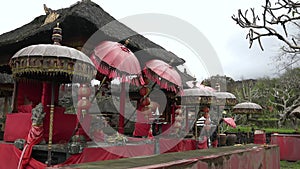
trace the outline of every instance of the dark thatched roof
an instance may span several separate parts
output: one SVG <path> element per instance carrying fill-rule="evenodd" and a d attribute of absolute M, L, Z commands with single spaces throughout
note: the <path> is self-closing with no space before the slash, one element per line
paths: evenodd
<path fill-rule="evenodd" d="M 177 65 L 183 64 L 185 61 L 171 52 L 167 51 L 160 46 L 156 44 L 144 37 L 138 34 L 120 22 L 116 21 L 114 25 L 102 31 L 96 31 L 98 30 L 107 24 L 116 20 L 106 12 L 98 5 L 90 1 L 81 1 L 67 8 L 61 9 L 56 11 L 59 15 L 58 19 L 51 23 L 43 25 L 47 15 L 42 15 L 36 18 L 31 22 L 15 30 L 0 35 L 0 65 L 7 65 L 12 55 L 22 48 L 26 47 L 33 44 L 42 44 L 40 43 L 48 44 L 52 43 L 51 37 L 53 28 L 58 21 L 63 31 L 63 38 L 62 45 L 73 47 L 75 48 L 82 47 L 91 36 L 96 32 L 97 32 L 102 39 L 96 39 L 99 41 L 89 44 L 89 48 L 84 52 L 89 56 L 92 50 L 100 41 L 107 40 L 117 41 L 122 43 L 129 38 L 130 42 L 128 46 L 133 52 L 137 52 L 137 57 L 139 58 L 143 57 L 143 62 L 154 58 L 163 60 L 167 62 L 173 61 L 172 64 Z M 149 48 L 163 49 L 161 50 L 152 50 L 148 51 Z M 127 35 L 134 35 L 128 37 Z"/>

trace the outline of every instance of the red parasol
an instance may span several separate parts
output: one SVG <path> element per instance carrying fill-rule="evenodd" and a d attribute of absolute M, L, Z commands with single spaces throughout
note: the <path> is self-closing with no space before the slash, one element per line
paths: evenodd
<path fill-rule="evenodd" d="M 177 71 L 170 65 L 160 60 L 154 59 L 147 62 L 143 71 L 145 73 L 146 77 L 153 81 L 163 88 L 168 90 L 176 92 L 181 91 L 182 83 L 181 78 Z"/>
<path fill-rule="evenodd" d="M 107 41 L 103 41 L 95 48 L 90 58 L 96 67 L 99 73 L 104 75 L 110 78 L 122 77 L 122 81 L 125 82 L 132 82 L 132 83 L 137 85 L 145 83 L 142 80 L 140 63 L 134 54 L 125 46 L 117 42 Z M 132 80 L 131 81 L 130 76 L 134 75 L 141 78 L 137 79 Z"/>
<path fill-rule="evenodd" d="M 236 128 L 236 124 L 233 118 L 223 118 L 223 121 L 230 126 L 234 128 Z"/>
<path fill-rule="evenodd" d="M 144 83 L 142 76 L 141 68 L 138 60 L 132 52 L 125 46 L 117 42 L 107 41 L 103 41 L 95 48 L 90 58 L 96 67 L 99 73 L 111 78 L 122 77 L 122 82 L 130 82 L 136 85 L 143 85 Z M 125 95 L 126 97 L 125 88 L 125 84 L 123 83 L 121 85 L 120 104 L 119 127 L 119 133 L 124 134 L 124 125 L 125 103 Z M 102 81 L 104 83 L 105 76 Z M 134 76 L 137 78 L 130 78 Z M 100 86 L 101 87 L 102 83 Z"/>

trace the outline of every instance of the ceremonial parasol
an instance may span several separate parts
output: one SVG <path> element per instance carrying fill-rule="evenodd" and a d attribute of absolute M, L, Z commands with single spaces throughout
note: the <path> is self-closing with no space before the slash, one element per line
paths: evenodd
<path fill-rule="evenodd" d="M 262 109 L 263 108 L 259 105 L 255 103 L 251 102 L 243 102 L 238 104 L 233 107 L 233 112 L 236 114 L 253 114 L 260 113 Z"/>
<path fill-rule="evenodd" d="M 103 41 L 94 49 L 92 54 L 91 54 L 90 58 L 95 65 L 99 73 L 104 75 L 111 79 L 111 78 L 122 77 L 122 82 L 132 82 L 132 83 L 137 85 L 139 84 L 143 84 L 143 80 L 141 74 L 141 67 L 139 62 L 135 55 L 125 46 L 117 42 L 107 41 Z M 132 76 L 135 76 L 139 78 L 132 78 Z M 126 43 L 130 43 L 127 40 Z"/>
<path fill-rule="evenodd" d="M 203 89 L 211 91 L 211 92 L 215 92 L 217 90 L 209 86 L 204 85 L 196 81 L 187 81 L 186 84 L 191 88 L 195 87 L 195 86 L 199 88 L 203 88 Z"/>
<path fill-rule="evenodd" d="M 154 59 L 147 62 L 146 63 L 144 68 L 143 71 L 146 77 L 157 84 L 162 88 L 167 90 L 172 91 L 176 93 L 180 91 L 181 91 L 182 85 L 182 83 L 181 78 L 179 74 L 172 66 L 165 62 L 161 60 Z"/>
<path fill-rule="evenodd" d="M 177 97 L 181 99 L 181 104 L 188 105 L 192 104 L 207 105 L 211 104 L 211 103 L 214 97 L 215 99 L 214 93 L 210 88 L 202 87 L 197 87 L 196 84 L 198 82 L 194 81 L 193 83 L 194 85 L 193 87 L 188 89 L 184 89 L 182 94 L 178 94 Z"/>
<path fill-rule="evenodd" d="M 216 102 L 218 115 L 218 119 L 220 119 L 222 115 L 221 116 L 220 110 L 220 106 L 233 106 L 237 103 L 237 99 L 236 98 L 232 93 L 227 92 L 223 92 L 217 91 L 219 92 L 214 92 L 214 96 L 216 97 Z M 233 119 L 231 118 L 223 118 L 222 120 L 231 127 L 236 128 L 236 125 Z M 220 129 L 218 126 L 218 133 L 220 136 Z"/>
<path fill-rule="evenodd" d="M 237 103 L 237 99 L 236 98 L 232 93 L 226 92 L 214 92 L 214 96 L 216 97 L 216 101 L 217 105 L 229 106 L 233 106 Z"/>
<path fill-rule="evenodd" d="M 48 148 L 48 156 L 47 165 L 50 166 L 51 164 L 52 134 L 53 129 L 54 97 L 54 85 L 58 83 L 83 82 L 89 81 L 94 77 L 95 73 L 95 68 L 88 56 L 77 50 L 69 47 L 60 46 L 60 42 L 62 39 L 61 35 L 62 31 L 58 23 L 57 26 L 53 31 L 52 39 L 54 42 L 54 44 L 44 44 L 32 45 L 24 48 L 19 51 L 11 58 L 10 63 L 12 70 L 12 74 L 14 78 L 19 79 L 32 79 L 44 81 L 51 82 L 51 94 L 50 117 L 49 135 Z"/>
<path fill-rule="evenodd" d="M 111 78 L 121 77 L 122 82 L 130 82 L 136 85 L 142 84 L 143 86 L 144 82 L 142 76 L 141 68 L 138 60 L 134 54 L 125 46 L 117 42 L 107 41 L 103 41 L 96 47 L 90 57 L 92 61 L 95 65 L 99 73 L 107 76 L 103 78 L 102 83 L 104 82 L 106 77 Z M 125 83 L 121 83 L 120 105 L 119 126 L 119 133 L 124 133 L 124 122 L 125 100 Z M 125 43 L 129 43 L 128 39 Z M 100 86 L 101 88 L 101 83 Z"/>
<path fill-rule="evenodd" d="M 205 106 L 210 105 L 215 97 L 212 91 L 208 88 L 202 87 L 196 87 L 197 81 L 193 81 L 193 87 L 188 89 L 184 89 L 182 93 L 177 95 L 177 99 L 180 103 L 178 104 L 183 105 L 185 105 L 195 107 L 201 108 L 199 107 L 205 105 Z M 195 114 L 195 122 L 197 121 L 198 115 L 196 111 Z M 197 127 L 195 127 L 195 135 L 197 138 Z M 188 113 L 186 113 L 186 120 L 188 120 Z M 186 126 L 186 130 L 188 131 L 189 130 L 188 126 Z M 206 108 L 206 112 L 210 110 Z M 188 121 L 185 123 L 188 124 Z"/>

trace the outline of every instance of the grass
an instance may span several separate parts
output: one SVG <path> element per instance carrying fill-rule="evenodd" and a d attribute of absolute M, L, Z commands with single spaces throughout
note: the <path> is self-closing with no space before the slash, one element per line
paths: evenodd
<path fill-rule="evenodd" d="M 300 167 L 300 161 L 295 162 L 281 161 L 280 162 L 280 168 L 283 169 L 299 169 Z"/>

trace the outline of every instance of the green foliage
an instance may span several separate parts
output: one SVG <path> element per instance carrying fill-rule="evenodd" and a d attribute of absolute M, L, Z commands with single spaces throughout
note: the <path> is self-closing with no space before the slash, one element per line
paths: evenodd
<path fill-rule="evenodd" d="M 283 169 L 299 169 L 300 167 L 300 161 L 295 162 L 281 161 L 280 162 L 280 168 Z"/>
<path fill-rule="evenodd" d="M 280 129 L 272 128 L 264 128 L 263 131 L 264 129 L 266 133 L 278 133 L 287 134 L 291 134 L 295 133 L 295 130 L 294 129 L 284 128 L 278 128 Z"/>
<path fill-rule="evenodd" d="M 237 126 L 236 128 L 232 128 L 227 131 L 229 132 L 233 132 L 234 133 L 238 132 L 239 129 L 240 131 L 241 132 L 245 132 L 243 133 L 251 132 L 251 127 L 245 126 Z"/>
<path fill-rule="evenodd" d="M 285 125 L 290 126 L 295 124 L 288 120 L 289 114 L 295 108 L 300 105 L 300 87 L 300 68 L 295 68 L 293 69 L 289 69 L 279 76 L 280 77 L 272 78 L 266 77 L 255 80 L 244 80 L 236 82 L 235 88 L 233 92 L 237 98 L 239 102 L 244 101 L 250 101 L 258 104 L 263 107 L 263 112 L 254 120 L 250 121 L 246 121 L 246 124 L 250 125 L 252 122 L 256 125 L 260 127 L 277 127 L 277 123 L 280 126 Z M 270 120 L 275 118 L 280 120 L 277 122 Z M 241 122 L 245 122 L 241 117 Z"/>
<path fill-rule="evenodd" d="M 295 133 L 295 130 L 294 129 L 286 128 L 278 128 L 280 129 L 274 128 L 260 128 L 256 126 L 253 126 L 254 130 L 263 130 L 267 133 L 276 133 L 287 134 L 291 134 Z M 232 132 L 234 133 L 238 132 L 239 129 L 240 131 L 241 132 L 246 132 L 244 133 L 251 132 L 252 132 L 252 127 L 246 126 L 237 126 L 237 128 L 232 128 L 228 130 L 228 132 Z"/>
<path fill-rule="evenodd" d="M 5 123 L 6 118 L 2 117 L 1 119 L 0 117 L 0 123 Z"/>

